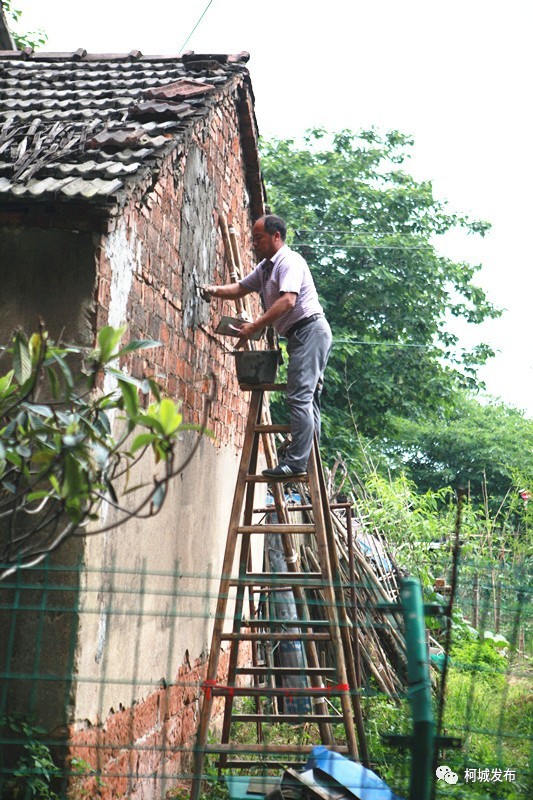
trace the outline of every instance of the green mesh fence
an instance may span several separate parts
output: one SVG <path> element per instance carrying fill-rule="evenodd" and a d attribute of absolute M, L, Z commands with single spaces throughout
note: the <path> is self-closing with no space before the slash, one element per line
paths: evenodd
<path fill-rule="evenodd" d="M 0 798 L 103 798 L 185 798 L 189 796 L 194 742 L 219 576 L 186 573 L 178 568 L 155 572 L 140 564 L 138 570 L 92 569 L 79 564 L 62 565 L 56 561 L 36 569 L 18 571 L 0 585 Z M 435 725 L 442 720 L 437 735 L 461 739 L 461 747 L 437 751 L 427 791 L 437 798 L 523 798 L 532 797 L 531 586 L 525 566 L 460 563 L 457 580 L 452 647 L 447 666 L 445 703 L 441 714 L 439 699 L 443 672 L 446 619 L 441 615 L 426 617 Z M 406 684 L 387 693 L 377 681 L 381 664 L 376 662 L 376 675 L 364 668 L 360 696 L 371 768 L 401 797 L 409 798 L 413 766 L 409 737 L 391 744 L 383 735 L 413 736 L 412 695 Z M 244 721 L 233 725 L 234 757 L 243 761 L 243 775 L 279 776 L 285 767 L 246 748 L 258 742 L 257 724 Z M 262 724 L 261 741 L 292 745 L 321 743 L 317 726 L 302 719 L 300 724 Z M 236 774 L 231 768 L 218 772 L 214 758 L 206 758 L 204 797 L 228 797 L 223 775 Z M 357 626 L 377 630 L 386 623 L 384 613 L 370 603 L 359 603 Z M 255 698 L 241 697 L 234 700 L 241 714 L 257 710 Z M 404 625 L 400 614 L 389 614 L 386 618 L 403 641 Z M 310 590 L 307 601 L 320 617 L 321 599 Z M 335 742 L 344 744 L 341 718 L 334 728 Z M 306 759 L 291 755 L 285 758 L 299 770 Z M 335 697 L 328 701 L 333 714 L 338 707 Z M 356 593 L 365 593 L 363 584 L 356 584 Z M 446 605 L 446 585 L 441 600 Z"/>

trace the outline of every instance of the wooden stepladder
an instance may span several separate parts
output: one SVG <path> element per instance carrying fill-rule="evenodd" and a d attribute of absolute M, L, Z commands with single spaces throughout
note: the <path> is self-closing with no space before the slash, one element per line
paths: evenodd
<path fill-rule="evenodd" d="M 252 394 L 229 526 L 194 754 L 194 775 L 190 800 L 199 800 L 206 754 L 218 754 L 218 768 L 246 770 L 261 763 L 265 768 L 287 763 L 287 755 L 302 758 L 316 744 L 293 744 L 265 740 L 264 727 L 284 723 L 296 724 L 317 723 L 321 743 L 358 758 L 354 720 L 361 740 L 359 697 L 354 691 L 356 680 L 344 608 L 338 597 L 342 594 L 326 489 L 316 440 L 309 461 L 307 476 L 297 482 L 306 482 L 312 513 L 312 523 L 291 522 L 295 515 L 288 515 L 283 485 L 288 479 L 273 479 L 257 474 L 260 441 L 268 464 L 273 465 L 275 457 L 272 433 L 289 431 L 289 426 L 271 425 L 264 404 L 264 391 L 285 390 L 284 384 L 264 385 L 240 388 Z M 285 557 L 287 572 L 251 571 L 252 537 L 279 534 Z M 298 619 L 289 623 L 257 614 L 259 606 L 270 608 L 267 598 L 280 591 L 291 591 Z M 254 495 L 257 484 L 269 483 L 274 500 L 275 523 L 254 524 Z M 300 572 L 293 536 L 314 537 L 320 572 Z M 269 654 L 283 642 L 299 642 L 305 657 L 299 666 L 275 665 Z M 232 741 L 233 722 L 256 723 L 257 743 L 242 744 Z M 208 740 L 215 698 L 223 698 L 223 721 L 218 744 Z M 228 677 L 224 685 L 217 681 L 221 646 L 229 641 Z M 320 590 L 324 599 L 318 614 L 315 608 L 311 619 L 307 594 L 314 589 Z M 334 724 L 344 726 L 345 745 L 336 746 L 332 728 Z M 326 647 L 331 655 L 329 667 L 322 664 L 318 649 Z M 238 698 L 251 698 L 243 714 Z M 253 760 L 242 759 L 243 753 Z"/>

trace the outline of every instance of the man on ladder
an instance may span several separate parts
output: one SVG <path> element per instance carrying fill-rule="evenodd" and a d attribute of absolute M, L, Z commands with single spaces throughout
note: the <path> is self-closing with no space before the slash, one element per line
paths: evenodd
<path fill-rule="evenodd" d="M 324 372 L 332 345 L 331 329 L 324 315 L 310 270 L 305 260 L 285 243 L 287 225 L 279 216 L 265 215 L 257 220 L 253 227 L 253 246 L 261 261 L 250 274 L 236 283 L 219 286 L 202 286 L 202 292 L 207 295 L 229 299 L 237 299 L 255 291 L 262 295 L 266 310 L 259 318 L 251 322 L 244 322 L 240 328 L 240 337 L 237 347 L 242 346 L 253 334 L 272 324 L 279 335 L 288 339 L 287 351 L 289 356 L 287 386 L 287 400 L 290 412 L 292 441 L 279 464 L 271 469 L 264 470 L 263 475 L 274 478 L 295 477 L 305 474 L 315 431 L 320 438 L 320 398 Z"/>

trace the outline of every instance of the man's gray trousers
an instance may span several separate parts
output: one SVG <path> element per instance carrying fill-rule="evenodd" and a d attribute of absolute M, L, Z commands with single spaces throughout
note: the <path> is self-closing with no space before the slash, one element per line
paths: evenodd
<path fill-rule="evenodd" d="M 288 465 L 294 472 L 306 471 L 315 431 L 320 439 L 320 396 L 322 389 L 324 372 L 332 345 L 332 336 L 330 327 L 325 317 L 322 316 L 295 331 L 288 338 L 287 350 L 289 357 L 287 387 L 287 401 L 290 412 L 292 441 L 283 458 L 283 463 Z"/>

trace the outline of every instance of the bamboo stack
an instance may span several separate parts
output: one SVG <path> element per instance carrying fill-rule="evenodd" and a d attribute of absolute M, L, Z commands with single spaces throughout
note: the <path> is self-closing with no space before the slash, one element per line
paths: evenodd
<path fill-rule="evenodd" d="M 347 521 L 332 512 L 338 558 L 342 577 L 343 593 L 352 642 L 352 650 L 360 662 L 355 667 L 361 683 L 357 688 L 364 691 L 375 690 L 395 699 L 406 691 L 406 659 L 401 617 L 400 613 L 381 610 L 378 605 L 394 603 L 398 600 L 396 574 L 385 570 L 380 561 L 370 562 L 363 554 L 356 543 L 352 544 L 353 575 L 351 577 L 349 543 Z M 312 572 L 318 571 L 318 561 L 316 555 L 307 543 L 300 546 L 302 569 Z M 324 597 L 318 589 L 309 592 L 309 607 L 316 610 L 318 616 Z M 304 487 L 300 486 L 301 496 L 305 496 Z M 385 543 L 380 541 L 386 554 Z"/>

